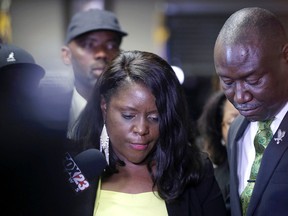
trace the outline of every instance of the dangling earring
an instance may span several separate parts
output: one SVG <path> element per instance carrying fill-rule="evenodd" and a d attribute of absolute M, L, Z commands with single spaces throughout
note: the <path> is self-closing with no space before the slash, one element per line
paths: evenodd
<path fill-rule="evenodd" d="M 221 144 L 224 146 L 226 146 L 226 143 L 224 139 L 222 137 L 221 142 Z"/>
<path fill-rule="evenodd" d="M 106 128 L 105 123 L 104 123 L 102 131 L 100 137 L 100 152 L 103 152 L 104 150 L 104 154 L 108 165 L 109 165 L 109 137 L 107 133 L 107 129 Z"/>

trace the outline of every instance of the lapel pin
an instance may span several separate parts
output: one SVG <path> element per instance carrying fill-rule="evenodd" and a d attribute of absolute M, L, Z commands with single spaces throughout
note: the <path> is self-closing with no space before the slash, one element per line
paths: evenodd
<path fill-rule="evenodd" d="M 277 138 L 274 138 L 274 139 L 278 145 L 280 143 L 285 135 L 286 131 L 282 131 L 280 128 L 277 133 Z"/>

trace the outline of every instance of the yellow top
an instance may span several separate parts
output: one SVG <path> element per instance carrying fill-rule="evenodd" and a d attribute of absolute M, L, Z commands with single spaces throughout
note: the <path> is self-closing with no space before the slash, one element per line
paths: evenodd
<path fill-rule="evenodd" d="M 95 201 L 94 216 L 109 216 L 113 215 L 122 216 L 155 216 L 155 215 L 160 216 L 168 216 L 168 214 L 164 200 L 163 200 L 157 196 L 159 194 L 156 192 L 148 192 L 136 194 L 131 194 L 119 192 L 105 190 L 101 190 L 101 182 L 100 180 L 98 187 L 97 193 L 97 197 Z"/>

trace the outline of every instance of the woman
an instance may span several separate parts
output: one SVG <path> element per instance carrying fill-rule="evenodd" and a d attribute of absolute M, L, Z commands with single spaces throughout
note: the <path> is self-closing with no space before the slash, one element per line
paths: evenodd
<path fill-rule="evenodd" d="M 98 182 L 98 187 L 94 189 L 89 199 L 84 201 L 85 209 L 89 215 L 103 216 L 108 215 L 179 215 L 183 216 L 202 215 L 225 215 L 225 205 L 218 185 L 214 177 L 212 164 L 206 155 L 201 154 L 194 141 L 191 129 L 185 98 L 180 84 L 173 70 L 168 63 L 156 55 L 151 53 L 138 51 L 124 51 L 114 60 L 98 80 L 92 96 L 82 114 L 76 126 L 74 139 L 86 149 L 90 147 L 100 149 L 105 155 L 108 165 Z M 91 206 L 87 207 L 90 200 Z"/>
<path fill-rule="evenodd" d="M 230 125 L 239 113 L 235 107 L 228 101 L 224 93 L 220 90 L 212 94 L 204 106 L 203 111 L 198 121 L 198 127 L 201 139 L 200 143 L 201 149 L 209 154 L 209 156 L 214 166 L 215 176 L 218 183 L 222 192 L 224 199 L 226 202 L 227 211 L 230 212 L 229 195 L 229 179 L 230 175 L 228 162 L 227 155 L 227 151 L 226 147 L 228 130 Z"/>

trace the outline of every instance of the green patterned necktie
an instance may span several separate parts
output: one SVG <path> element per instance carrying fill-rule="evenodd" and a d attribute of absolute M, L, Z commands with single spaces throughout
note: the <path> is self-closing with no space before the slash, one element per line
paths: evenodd
<path fill-rule="evenodd" d="M 247 208 L 250 201 L 251 196 L 258 172 L 261 162 L 262 157 L 265 149 L 273 136 L 273 133 L 270 127 L 272 120 L 268 120 L 263 122 L 258 122 L 258 130 L 254 139 L 255 153 L 256 151 L 255 159 L 252 165 L 250 176 L 250 178 L 247 185 L 244 190 L 241 194 L 241 202 L 242 204 L 243 216 L 247 215 L 246 214 Z"/>

